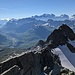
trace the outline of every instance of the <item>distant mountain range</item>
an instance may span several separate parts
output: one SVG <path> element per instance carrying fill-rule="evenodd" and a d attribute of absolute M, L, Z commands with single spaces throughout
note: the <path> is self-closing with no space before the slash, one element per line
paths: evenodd
<path fill-rule="evenodd" d="M 7 24 L 5 23 L 9 21 L 7 20 L 0 20 L 0 24 Z"/>
<path fill-rule="evenodd" d="M 29 22 L 30 20 L 30 23 L 33 19 L 33 21 L 36 20 L 46 21 L 51 20 L 58 21 L 71 20 L 75 20 L 75 14 L 71 16 L 70 16 L 66 14 L 62 14 L 58 16 L 57 16 L 54 14 L 43 14 L 41 15 L 36 15 L 28 18 L 16 19 L 13 18 L 8 20 L 7 19 L 3 20 L 0 20 L 0 27 L 2 27 L 8 22 L 9 23 L 13 22 L 17 24 L 15 25 L 19 24 L 17 25 L 21 24 L 20 25 L 22 24 L 22 26 L 24 22 L 24 24 Z"/>
<path fill-rule="evenodd" d="M 46 20 L 50 19 L 59 21 L 60 19 L 60 21 L 65 20 L 75 20 L 75 15 L 70 16 L 65 14 L 61 14 L 60 16 L 56 16 L 55 14 L 44 14 L 39 16 L 37 15 L 31 17 L 34 18 L 38 20 L 48 21 Z"/>
<path fill-rule="evenodd" d="M 37 16 L 34 16 L 29 18 L 15 19 L 10 19 L 10 20 L 5 23 L 7 24 L 2 25 L 4 26 L 0 28 L 0 34 L 7 37 L 9 40 L 7 44 L 9 44 L 6 46 L 11 47 L 17 47 L 24 48 L 28 47 L 26 48 L 33 46 L 38 40 L 43 39 L 45 40 L 48 35 L 55 29 L 56 29 L 63 24 L 66 24 L 70 27 L 75 31 L 75 20 L 69 20 L 71 19 L 66 20 L 60 20 L 62 19 L 58 20 L 51 20 L 53 19 L 49 16 L 53 16 L 53 14 L 49 15 L 51 14 L 44 14 L 39 17 L 44 17 L 46 19 L 48 17 L 49 17 L 47 21 L 45 19 L 45 21 L 40 19 L 36 19 Z M 65 19 L 69 18 L 68 17 L 67 15 L 61 15 L 65 17 Z"/>
<path fill-rule="evenodd" d="M 10 32 L 23 33 L 32 28 L 39 27 L 37 26 L 42 26 L 49 27 L 47 26 L 54 28 L 52 27 L 56 28 L 63 24 L 66 24 L 73 28 L 74 28 L 75 24 L 75 20 L 58 20 L 60 21 L 56 20 L 48 19 L 47 21 L 39 20 L 38 20 L 34 18 L 23 18 L 21 19 L 17 19 L 19 20 L 13 19 L 9 20 L 5 25 L 5 26 L 1 28 L 1 30 L 6 32 Z"/>
<path fill-rule="evenodd" d="M 8 21 L 9 20 L 0 20 L 0 28 L 4 26 Z"/>

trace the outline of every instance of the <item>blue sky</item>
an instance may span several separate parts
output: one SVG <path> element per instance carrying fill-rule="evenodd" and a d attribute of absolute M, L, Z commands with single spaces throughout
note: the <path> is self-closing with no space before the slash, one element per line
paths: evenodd
<path fill-rule="evenodd" d="M 27 17 L 35 15 L 40 15 L 44 13 L 51 13 L 49 14 L 54 13 L 55 15 L 66 14 L 70 15 L 75 14 L 75 0 L 0 0 L 0 18 L 18 18 Z"/>

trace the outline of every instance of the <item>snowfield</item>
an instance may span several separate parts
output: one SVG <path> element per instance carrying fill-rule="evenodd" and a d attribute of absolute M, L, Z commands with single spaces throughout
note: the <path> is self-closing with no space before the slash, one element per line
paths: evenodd
<path fill-rule="evenodd" d="M 68 69 L 70 69 L 70 70 L 75 72 L 75 53 L 73 53 L 68 49 L 67 45 L 62 45 L 64 46 L 59 46 L 51 51 L 53 52 L 53 53 L 57 55 L 59 55 L 61 62 L 62 66 Z"/>

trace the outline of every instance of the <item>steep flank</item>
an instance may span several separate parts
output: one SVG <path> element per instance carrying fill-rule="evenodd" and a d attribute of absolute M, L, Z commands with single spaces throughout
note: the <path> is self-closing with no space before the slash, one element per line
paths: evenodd
<path fill-rule="evenodd" d="M 7 37 L 1 34 L 0 35 L 0 45 L 4 45 L 2 44 L 8 40 Z"/>
<path fill-rule="evenodd" d="M 51 52 L 50 53 L 50 49 L 49 51 L 47 47 L 45 48 L 44 48 L 40 50 L 37 51 L 35 48 L 35 51 L 31 51 L 24 53 L 9 60 L 5 61 L 1 63 L 0 64 L 0 75 L 61 75 L 65 74 L 70 75 L 68 74 L 73 75 L 75 75 L 75 73 L 71 71 L 70 70 L 63 67 L 62 67 L 59 57 Z"/>
<path fill-rule="evenodd" d="M 59 27 L 59 31 L 60 29 L 64 35 L 69 39 L 71 40 L 75 40 L 75 34 L 71 28 L 65 24 L 63 24 L 63 25 Z"/>
<path fill-rule="evenodd" d="M 53 31 L 49 37 L 48 37 L 46 42 L 50 42 L 48 43 L 52 42 L 50 43 L 53 44 L 56 46 L 60 45 L 59 44 L 63 45 L 64 44 L 68 41 L 67 37 L 64 35 L 60 29 L 57 29 Z"/>
<path fill-rule="evenodd" d="M 75 34 L 72 29 L 65 24 L 63 24 L 63 25 L 59 27 L 59 28 L 54 30 L 51 34 L 52 35 L 49 35 L 46 41 L 46 43 L 50 45 L 51 47 L 52 45 L 52 48 L 56 47 L 60 45 L 65 45 L 66 44 L 68 48 L 69 48 L 71 52 L 75 53 L 75 46 L 74 48 L 73 44 L 70 44 L 74 41 L 75 41 Z M 70 40 L 71 42 L 71 43 L 69 42 Z"/>

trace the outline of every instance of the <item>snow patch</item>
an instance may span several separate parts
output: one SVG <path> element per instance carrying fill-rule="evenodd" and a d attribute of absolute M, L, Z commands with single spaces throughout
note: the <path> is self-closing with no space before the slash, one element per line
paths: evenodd
<path fill-rule="evenodd" d="M 52 50 L 52 52 L 60 57 L 61 62 L 62 66 L 68 69 L 70 69 L 70 70 L 75 72 L 75 53 L 72 53 L 68 48 L 66 45 L 62 45 L 64 46 L 59 46 L 56 48 Z"/>

